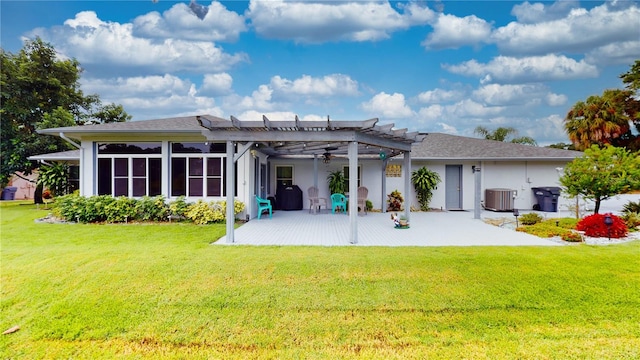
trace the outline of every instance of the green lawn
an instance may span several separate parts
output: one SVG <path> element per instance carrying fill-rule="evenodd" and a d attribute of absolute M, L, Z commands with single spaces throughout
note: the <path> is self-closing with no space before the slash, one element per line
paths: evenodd
<path fill-rule="evenodd" d="M 29 205 L 3 202 L 1 208 L 1 305 L 0 332 L 18 324 L 20 331 L 0 337 L 0 358 L 91 359 L 131 358 L 208 359 L 213 358 L 310 359 L 371 358 L 386 359 L 640 359 L 640 241 L 611 246 L 398 248 L 360 247 L 260 247 L 209 245 L 224 233 L 224 225 L 152 224 L 105 225 L 41 224 L 33 222 L 48 212 Z"/>

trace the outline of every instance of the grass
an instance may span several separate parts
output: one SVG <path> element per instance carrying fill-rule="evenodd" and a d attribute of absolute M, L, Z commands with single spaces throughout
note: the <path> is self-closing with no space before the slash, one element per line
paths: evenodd
<path fill-rule="evenodd" d="M 608 246 L 387 248 L 369 247 L 262 247 L 209 245 L 224 233 L 224 225 L 156 224 L 100 225 L 43 224 L 33 222 L 48 212 L 29 206 L 3 202 L 1 208 L 1 269 L 0 332 L 18 324 L 20 331 L 0 337 L 0 358 L 87 359 L 135 358 L 140 359 L 281 358 L 332 359 L 364 358 L 383 359 L 640 359 L 640 242 Z"/>

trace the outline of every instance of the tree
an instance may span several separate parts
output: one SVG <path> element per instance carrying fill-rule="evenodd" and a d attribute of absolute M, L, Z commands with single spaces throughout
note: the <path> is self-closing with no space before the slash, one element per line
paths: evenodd
<path fill-rule="evenodd" d="M 633 93 L 628 90 L 610 89 L 604 91 L 603 96 L 591 96 L 584 102 L 578 101 L 567 114 L 565 121 L 565 127 L 570 139 L 575 145 L 577 149 L 582 150 L 588 148 L 594 144 L 601 146 L 608 144 L 617 145 L 623 140 L 623 136 L 630 131 L 629 117 L 626 112 L 626 103 Z"/>
<path fill-rule="evenodd" d="M 484 137 L 485 139 L 498 141 L 505 142 L 509 136 L 517 136 L 517 129 L 510 127 L 499 127 L 495 130 L 491 131 L 484 127 L 478 126 L 474 131 L 475 133 L 480 135 Z M 536 146 L 537 144 L 535 140 L 530 137 L 524 136 L 522 137 L 515 137 L 510 140 L 511 143 L 516 143 Z"/>
<path fill-rule="evenodd" d="M 549 145 L 547 147 L 551 148 L 569 150 L 576 150 L 575 145 L 571 143 L 572 144 L 562 143 L 557 143 Z"/>
<path fill-rule="evenodd" d="M 79 80 L 81 71 L 78 61 L 74 59 L 59 59 L 54 48 L 40 39 L 26 42 L 23 48 L 16 54 L 0 50 L 1 67 L 0 88 L 2 106 L 0 111 L 2 136 L 0 146 L 0 185 L 5 185 L 11 176 L 17 172 L 30 173 L 38 165 L 28 160 L 29 156 L 50 152 L 68 150 L 70 146 L 61 139 L 40 135 L 35 130 L 50 127 L 80 125 L 87 123 L 118 122 L 132 119 L 120 105 L 102 105 L 97 95 L 84 95 L 80 88 Z"/>
<path fill-rule="evenodd" d="M 412 172 L 411 180 L 416 191 L 419 204 L 422 211 L 428 211 L 430 202 L 432 197 L 432 192 L 441 180 L 437 173 L 426 168 L 427 167 L 423 167 Z"/>
<path fill-rule="evenodd" d="M 68 193 L 68 176 L 69 168 L 67 164 L 63 163 L 55 163 L 53 164 L 44 166 L 40 168 L 37 184 L 50 190 L 53 196 L 60 196 Z"/>
<path fill-rule="evenodd" d="M 601 148 L 597 145 L 593 145 L 585 151 L 584 156 L 575 159 L 567 164 L 561 177 L 560 182 L 566 192 L 571 196 L 581 195 L 585 198 L 595 200 L 595 215 L 599 212 L 601 202 L 613 196 L 640 189 L 640 157 L 623 148 L 608 146 Z"/>
<path fill-rule="evenodd" d="M 640 89 L 640 60 L 637 60 L 628 72 L 619 76 L 626 85 L 626 89 L 606 89 L 601 96 L 594 95 L 589 97 L 586 101 L 579 101 L 570 109 L 565 118 L 565 129 L 570 139 L 575 145 L 577 149 L 582 150 L 588 148 L 594 144 L 601 146 L 608 144 L 626 148 L 633 151 L 640 151 L 640 136 L 636 134 L 640 132 L 640 102 L 637 97 Z M 632 130 L 633 125 L 637 129 L 635 134 Z"/>

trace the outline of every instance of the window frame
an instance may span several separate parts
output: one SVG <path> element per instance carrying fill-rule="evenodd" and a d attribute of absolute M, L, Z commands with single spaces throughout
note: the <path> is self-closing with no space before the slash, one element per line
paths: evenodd
<path fill-rule="evenodd" d="M 96 162 L 95 175 L 97 180 L 95 183 L 95 193 L 99 195 L 124 196 L 132 198 L 139 198 L 145 196 L 153 196 L 162 195 L 162 153 L 161 151 L 162 143 L 157 141 L 149 142 L 139 142 L 104 142 L 96 143 Z M 138 152 L 129 152 L 131 153 L 109 151 L 101 152 L 100 147 L 106 145 L 116 145 L 133 146 L 142 144 L 150 146 Z M 136 160 L 144 160 L 144 175 L 134 175 L 134 162 L 140 162 Z M 140 180 L 144 180 L 144 190 L 141 194 L 135 191 L 140 187 L 136 185 Z M 102 169 L 106 169 L 108 164 L 109 174 L 101 174 Z M 103 185 L 108 187 L 108 192 L 101 188 Z M 152 170 L 151 166 L 159 166 L 159 170 L 157 169 Z M 124 164 L 124 167 L 119 167 L 117 163 Z M 151 186 L 157 181 L 158 186 Z M 122 171 L 125 166 L 127 171 Z M 101 166 L 102 162 L 106 167 Z M 106 176 L 110 179 L 102 178 Z"/>
<path fill-rule="evenodd" d="M 282 164 L 277 164 L 279 165 L 275 165 L 275 176 L 274 174 L 275 179 L 276 189 L 281 186 L 290 186 L 294 184 L 295 184 L 295 169 L 294 165 Z M 291 170 L 291 176 L 290 178 L 286 177 L 279 177 L 278 170 L 281 168 L 290 168 Z M 290 179 L 290 184 L 282 183 L 283 184 L 280 183 L 281 179 L 285 182 L 289 179 Z"/>

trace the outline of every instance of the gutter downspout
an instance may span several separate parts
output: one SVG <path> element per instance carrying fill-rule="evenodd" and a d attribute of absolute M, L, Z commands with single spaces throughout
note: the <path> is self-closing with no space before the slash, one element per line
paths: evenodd
<path fill-rule="evenodd" d="M 61 138 L 74 146 L 79 149 L 82 149 L 81 145 L 78 144 L 69 138 L 62 132 L 60 132 L 59 135 Z"/>

